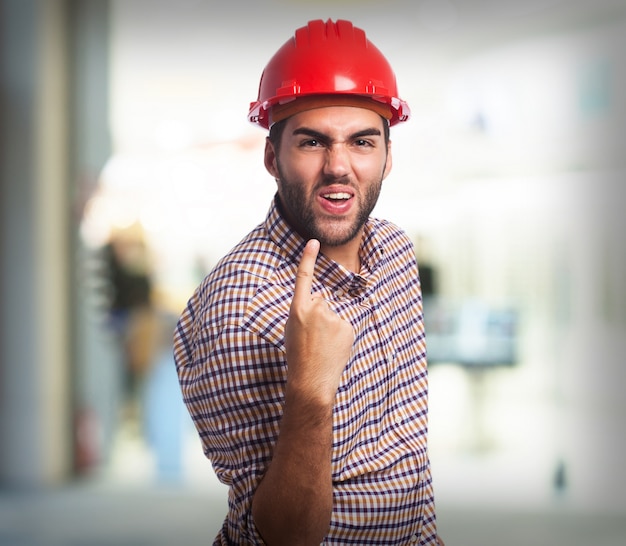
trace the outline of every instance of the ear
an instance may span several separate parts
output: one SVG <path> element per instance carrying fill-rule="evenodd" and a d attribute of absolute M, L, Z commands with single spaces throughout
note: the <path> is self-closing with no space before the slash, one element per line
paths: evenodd
<path fill-rule="evenodd" d="M 277 158 L 274 146 L 268 136 L 265 141 L 264 162 L 265 166 L 267 170 L 275 179 L 279 177 L 277 163 Z"/>
<path fill-rule="evenodd" d="M 392 150 L 391 141 L 389 141 L 387 145 L 387 155 L 384 169 L 382 179 L 384 180 L 390 172 L 392 168 Z"/>

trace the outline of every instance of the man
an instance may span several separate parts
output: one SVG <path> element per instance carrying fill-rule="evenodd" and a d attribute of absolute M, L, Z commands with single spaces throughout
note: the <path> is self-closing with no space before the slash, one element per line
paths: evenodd
<path fill-rule="evenodd" d="M 397 97 L 395 77 L 387 61 L 360 30 L 347 21 L 317 20 L 300 29 L 272 58 L 262 74 L 258 100 L 251 104 L 249 119 L 270 130 L 265 149 L 265 167 L 277 182 L 277 192 L 266 219 L 218 263 L 192 297 L 179 322 L 175 337 L 176 363 L 184 399 L 219 479 L 230 486 L 228 515 L 215 544 L 315 545 L 321 544 L 442 544 L 437 537 L 427 442 L 427 375 L 420 289 L 413 247 L 407 236 L 391 223 L 369 217 L 392 165 L 389 126 L 409 118 L 408 106 Z"/>

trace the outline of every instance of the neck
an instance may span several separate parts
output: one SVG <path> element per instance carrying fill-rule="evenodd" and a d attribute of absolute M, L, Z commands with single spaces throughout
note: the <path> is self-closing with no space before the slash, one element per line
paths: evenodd
<path fill-rule="evenodd" d="M 321 245 L 320 251 L 326 256 L 354 273 L 359 273 L 360 269 L 359 246 L 360 248 L 361 237 L 355 237 L 352 241 L 340 246 L 335 246 Z"/>

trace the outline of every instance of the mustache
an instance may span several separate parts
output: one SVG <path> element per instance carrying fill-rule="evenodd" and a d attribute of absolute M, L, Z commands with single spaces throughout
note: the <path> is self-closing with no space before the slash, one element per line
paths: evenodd
<path fill-rule="evenodd" d="M 341 185 L 356 189 L 358 185 L 348 176 L 338 177 L 327 176 L 322 179 L 322 181 L 315 186 L 316 190 L 325 188 L 326 187 L 334 185 Z"/>

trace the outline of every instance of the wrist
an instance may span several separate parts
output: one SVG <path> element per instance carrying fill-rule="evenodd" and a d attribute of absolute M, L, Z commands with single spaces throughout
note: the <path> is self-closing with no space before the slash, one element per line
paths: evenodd
<path fill-rule="evenodd" d="M 301 415 L 317 416 L 322 417 L 332 416 L 332 412 L 335 400 L 336 389 L 313 387 L 309 385 L 304 385 L 295 381 L 288 381 L 285 392 L 285 411 L 296 411 Z"/>

